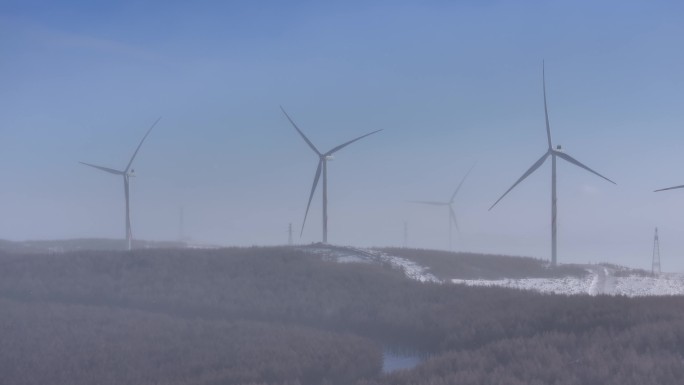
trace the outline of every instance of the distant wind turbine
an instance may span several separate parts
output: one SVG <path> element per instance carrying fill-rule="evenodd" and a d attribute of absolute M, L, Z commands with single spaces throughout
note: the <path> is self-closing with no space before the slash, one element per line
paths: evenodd
<path fill-rule="evenodd" d="M 452 226 L 458 231 L 458 225 L 455 213 L 453 207 L 454 200 L 466 179 L 471 172 L 475 165 L 474 163 L 473 165 L 464 176 L 451 196 L 450 200 L 446 202 L 436 201 L 410 201 L 410 203 L 415 203 L 436 206 L 440 206 L 447 207 L 448 211 L 449 218 L 448 222 L 449 232 L 449 250 L 452 250 L 452 235 L 453 231 Z"/>
<path fill-rule="evenodd" d="M 147 131 L 134 152 L 125 169 L 121 171 L 114 169 L 82 162 L 79 163 L 113 174 L 123 176 L 125 199 L 125 226 L 127 246 L 128 250 L 132 250 L 132 235 L 130 215 L 129 178 L 134 175 L 134 170 L 131 168 L 134 160 L 143 143 L 151 131 L 161 118 L 160 116 Z"/>
<path fill-rule="evenodd" d="M 581 163 L 566 153 L 561 151 L 561 146 L 559 145 L 554 149 L 552 145 L 551 134 L 547 107 L 545 83 L 545 73 L 543 64 L 543 84 L 544 106 L 545 117 L 548 147 L 547 152 L 538 160 L 488 209 L 490 210 L 510 192 L 514 188 L 521 182 L 539 168 L 546 160 L 550 156 L 552 160 L 552 177 L 551 208 L 552 212 L 551 219 L 551 236 L 552 242 L 551 259 L 552 265 L 556 266 L 557 260 L 557 214 L 556 179 L 556 159 L 557 157 L 586 170 L 614 184 L 614 182 Z"/>
<path fill-rule="evenodd" d="M 332 159 L 333 154 L 352 143 L 383 130 L 381 129 L 377 130 L 361 136 L 337 146 L 325 153 L 321 153 L 304 134 L 281 106 L 280 108 L 289 121 L 307 144 L 317 155 L 319 157 L 318 166 L 315 175 L 300 233 L 300 237 L 302 236 L 306 220 L 312 199 L 318 184 L 321 174 L 323 175 L 323 197 L 322 201 L 323 211 L 323 243 L 327 243 L 327 224 L 328 220 L 327 215 L 327 161 Z"/>

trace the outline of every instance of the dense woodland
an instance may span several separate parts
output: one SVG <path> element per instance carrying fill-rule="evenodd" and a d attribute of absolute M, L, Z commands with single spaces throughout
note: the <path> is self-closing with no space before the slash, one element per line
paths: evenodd
<path fill-rule="evenodd" d="M 684 384 L 684 297 L 639 298 L 544 295 L 507 289 L 416 282 L 405 278 L 402 271 L 387 265 L 333 263 L 297 249 L 296 248 L 235 248 L 214 250 L 154 249 L 129 252 L 97 251 L 46 255 L 0 252 L 0 384 L 250 384 L 456 384 Z M 398 347 L 427 354 L 429 358 L 415 369 L 381 375 L 383 346 Z M 447 266 L 451 255 L 455 264 L 466 270 L 465 261 L 478 257 L 419 250 L 401 250 L 436 266 Z M 509 258 L 512 271 L 535 260 Z M 477 265 L 476 270 L 493 276 L 507 272 Z M 538 262 L 540 273 L 556 275 Z"/>

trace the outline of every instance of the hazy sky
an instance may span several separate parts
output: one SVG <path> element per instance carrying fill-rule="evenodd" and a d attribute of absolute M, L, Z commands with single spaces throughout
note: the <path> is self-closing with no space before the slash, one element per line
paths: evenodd
<path fill-rule="evenodd" d="M 456 250 L 550 257 L 550 162 L 510 193 L 492 212 L 486 209 L 546 150 L 541 77 L 541 60 L 546 62 L 549 110 L 554 142 L 580 161 L 619 183 L 615 186 L 565 162 L 559 163 L 559 262 L 606 261 L 649 269 L 654 226 L 660 227 L 663 269 L 684 271 L 684 189 L 653 194 L 653 189 L 684 184 L 684 4 L 674 1 L 380 1 L 368 2 L 262 1 L 257 2 L 115 1 L 0 1 L 0 171 L 4 177 L 0 195 L 0 238 L 15 240 L 84 237 L 124 237 L 123 190 L 121 178 L 79 165 L 78 160 L 123 169 L 139 140 L 158 116 L 164 117 L 146 141 L 134 165 L 137 174 L 132 188 L 134 237 L 159 240 L 178 238 L 179 207 L 185 207 L 186 233 L 197 241 L 225 245 L 286 244 L 289 221 L 299 230 L 318 159 L 287 122 L 277 106 L 282 105 L 322 151 L 379 127 L 385 130 L 341 150 L 329 165 L 329 241 L 364 246 L 402 245 L 404 221 L 409 225 L 410 247 L 447 248 L 447 211 L 405 203 L 409 200 L 447 200 L 470 165 L 479 162 L 457 198 L 456 209 L 461 230 L 455 241 Z M 321 236 L 320 189 L 313 203 L 301 242 L 318 241 Z"/>

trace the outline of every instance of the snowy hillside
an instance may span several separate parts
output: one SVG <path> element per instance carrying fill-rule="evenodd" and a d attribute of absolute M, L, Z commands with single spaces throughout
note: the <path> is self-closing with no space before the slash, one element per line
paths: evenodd
<path fill-rule="evenodd" d="M 598 265 L 585 265 L 589 274 L 582 278 L 576 277 L 550 278 L 534 278 L 491 280 L 474 280 L 452 279 L 451 283 L 475 286 L 496 286 L 513 288 L 525 290 L 533 290 L 546 293 L 565 294 L 569 295 L 578 294 L 585 294 L 596 295 L 600 294 L 613 295 L 623 295 L 632 297 L 639 296 L 684 295 L 684 275 L 678 274 L 662 274 L 655 276 L 646 276 L 636 273 L 624 276 L 624 268 L 619 276 L 615 276 L 614 268 Z"/>
<path fill-rule="evenodd" d="M 586 274 L 582 276 L 569 275 L 560 277 L 538 277 L 491 279 L 440 279 L 427 268 L 406 257 L 399 257 L 379 250 L 332 246 L 328 245 L 304 246 L 301 250 L 341 263 L 387 263 L 403 270 L 407 277 L 424 282 L 434 282 L 459 284 L 473 286 L 495 286 L 557 294 L 572 295 L 583 294 L 596 295 L 603 294 L 607 295 L 644 296 L 673 295 L 684 295 L 684 275 L 668 273 L 655 276 L 650 276 L 638 271 L 616 266 L 592 265 L 574 265 L 586 269 Z"/>

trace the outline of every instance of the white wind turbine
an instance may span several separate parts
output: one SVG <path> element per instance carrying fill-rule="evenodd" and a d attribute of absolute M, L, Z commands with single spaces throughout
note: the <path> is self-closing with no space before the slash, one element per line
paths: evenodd
<path fill-rule="evenodd" d="M 543 84 L 544 108 L 548 147 L 544 155 L 538 160 L 488 209 L 490 210 L 521 182 L 539 168 L 545 162 L 547 158 L 551 157 L 552 161 L 551 201 L 551 263 L 555 266 L 557 262 L 557 204 L 556 181 L 556 159 L 560 158 L 570 163 L 586 170 L 614 184 L 614 182 L 581 163 L 566 153 L 561 151 L 561 146 L 559 145 L 554 149 L 552 144 L 546 97 L 544 64 L 543 67 Z"/>
<path fill-rule="evenodd" d="M 445 202 L 441 201 L 410 201 L 410 203 L 415 203 L 436 206 L 447 207 L 448 214 L 449 246 L 449 250 L 452 250 L 452 239 L 453 227 L 455 227 L 458 232 L 458 225 L 456 215 L 453 209 L 453 205 L 456 197 L 463 184 L 468 176 L 471 172 L 475 165 L 475 163 L 468 171 L 462 179 L 455 190 L 451 196 L 450 200 Z"/>
<path fill-rule="evenodd" d="M 321 175 L 323 176 L 323 197 L 322 201 L 323 211 L 323 220 L 322 224 L 323 230 L 322 232 L 323 236 L 322 242 L 327 244 L 327 235 L 328 231 L 327 226 L 328 219 L 327 214 L 327 162 L 332 159 L 333 154 L 352 143 L 382 130 L 383 129 L 377 130 L 361 136 L 337 146 L 325 153 L 321 153 L 297 126 L 287 113 L 281 105 L 282 111 L 293 126 L 310 148 L 315 152 L 319 159 L 318 164 L 310 194 L 300 234 L 301 238 L 311 202 Z"/>
<path fill-rule="evenodd" d="M 79 163 L 104 171 L 116 175 L 122 176 L 124 184 L 125 204 L 125 231 L 128 251 L 132 249 L 132 234 L 130 212 L 130 202 L 129 179 L 134 174 L 134 170 L 131 168 L 134 160 L 143 143 L 151 131 L 161 118 L 160 116 L 147 131 L 134 152 L 124 170 L 118 170 L 110 168 L 82 162 Z"/>

